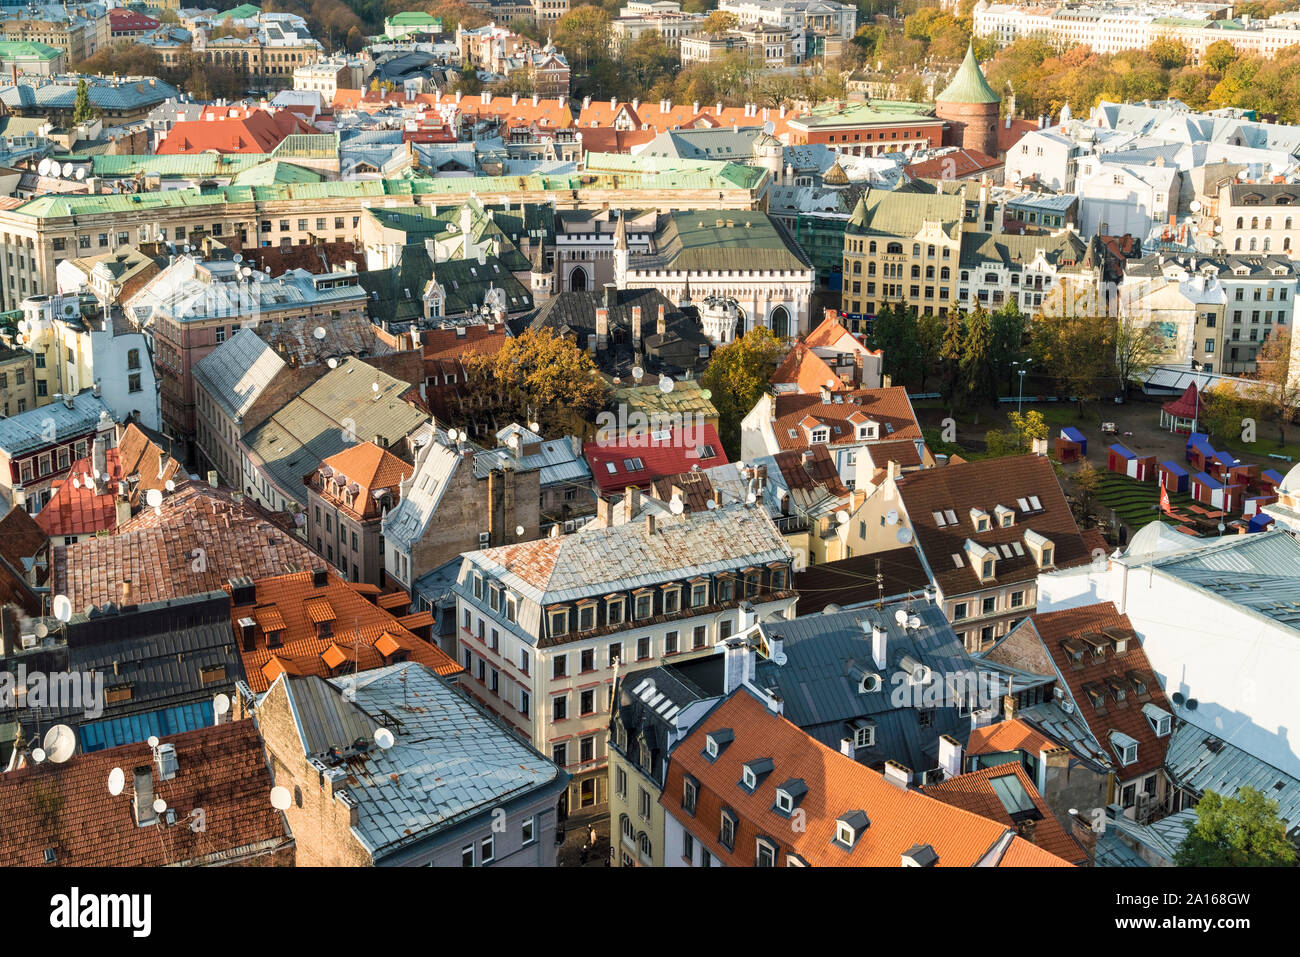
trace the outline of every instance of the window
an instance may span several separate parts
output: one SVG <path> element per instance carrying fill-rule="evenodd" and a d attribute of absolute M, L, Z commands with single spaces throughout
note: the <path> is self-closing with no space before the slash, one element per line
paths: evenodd
<path fill-rule="evenodd" d="M 1017 592 L 1013 592 L 1010 597 L 1010 607 L 1015 608 L 1022 607 L 1025 602 L 1025 594 L 1022 590 Z"/>
<path fill-rule="evenodd" d="M 708 585 L 704 582 L 692 584 L 691 595 L 691 603 L 693 607 L 701 607 L 708 604 Z"/>
<path fill-rule="evenodd" d="M 566 767 L 568 763 L 567 760 L 567 742 L 554 744 L 552 751 L 552 759 L 555 764 L 561 767 Z"/>
<path fill-rule="evenodd" d="M 462 850 L 462 867 L 473 867 L 475 860 L 475 853 L 474 844 L 466 845 Z"/>
<path fill-rule="evenodd" d="M 595 757 L 595 736 L 591 735 L 580 739 L 580 758 L 581 762 L 585 763 L 593 761 Z"/>
<path fill-rule="evenodd" d="M 586 631 L 592 629 L 595 625 L 595 616 L 596 606 L 593 604 L 587 604 L 579 608 L 579 631 Z"/>
<path fill-rule="evenodd" d="M 992 597 L 987 597 L 982 600 L 982 614 L 988 614 L 993 612 L 996 610 L 997 602 L 996 596 L 990 596 Z"/>
<path fill-rule="evenodd" d="M 665 655 L 669 655 L 676 654 L 679 650 L 679 633 L 676 631 L 671 631 L 665 634 L 665 646 L 664 651 Z"/>
<path fill-rule="evenodd" d="M 595 670 L 594 659 L 595 649 L 586 649 L 580 652 L 580 673 L 590 672 Z"/>
<path fill-rule="evenodd" d="M 623 619 L 624 603 L 622 598 L 612 599 L 606 604 L 606 624 L 611 625 L 620 624 Z"/>
<path fill-rule="evenodd" d="M 520 656 L 519 667 L 523 674 L 529 675 L 530 657 L 528 650 L 524 649 L 520 649 Z"/>
<path fill-rule="evenodd" d="M 953 621 L 959 621 L 968 617 L 968 603 L 962 602 L 954 605 Z"/>
<path fill-rule="evenodd" d="M 729 810 L 724 809 L 721 813 L 720 818 L 719 843 L 729 850 L 734 850 L 736 831 L 736 819 Z"/>
<path fill-rule="evenodd" d="M 664 590 L 662 600 L 662 610 L 664 614 L 674 614 L 679 610 L 680 594 L 680 589 L 676 587 L 672 587 Z"/>
<path fill-rule="evenodd" d="M 615 793 L 621 797 L 626 797 L 627 793 L 627 778 L 626 771 L 621 767 L 617 767 L 615 775 Z"/>
<path fill-rule="evenodd" d="M 553 722 L 557 723 L 562 721 L 567 720 L 567 695 L 560 695 L 552 698 L 552 702 Z"/>
<path fill-rule="evenodd" d="M 620 662 L 622 658 L 622 650 L 621 643 L 616 642 L 608 645 L 608 663 L 611 668 Z"/>
<path fill-rule="evenodd" d="M 561 636 L 567 633 L 568 609 L 560 611 L 554 611 L 550 612 L 551 636 Z"/>
<path fill-rule="evenodd" d="M 553 659 L 553 679 L 560 679 L 568 676 L 567 663 L 567 655 L 560 654 Z"/>
<path fill-rule="evenodd" d="M 766 840 L 759 838 L 756 843 L 756 854 L 755 867 L 775 867 L 776 851 L 775 846 Z"/>
<path fill-rule="evenodd" d="M 683 778 L 683 789 L 682 808 L 689 814 L 694 815 L 696 811 L 698 796 L 698 783 L 689 776 Z"/>
<path fill-rule="evenodd" d="M 638 619 L 645 619 L 651 617 L 652 613 L 653 597 L 649 594 L 643 594 L 637 596 L 635 600 L 635 617 Z"/>
<path fill-rule="evenodd" d="M 693 631 L 692 644 L 693 649 L 698 649 L 706 647 L 707 643 L 707 626 L 702 625 L 694 627 Z"/>
<path fill-rule="evenodd" d="M 594 701 L 594 691 L 590 689 L 580 692 L 580 714 L 584 716 L 593 714 L 595 710 Z"/>
<path fill-rule="evenodd" d="M 875 728 L 873 724 L 855 729 L 854 736 L 854 745 L 856 749 L 865 748 L 874 746 Z"/>
<path fill-rule="evenodd" d="M 492 862 L 494 858 L 494 836 L 489 836 L 482 839 L 480 843 L 481 859 L 481 864 L 487 864 Z"/>
<path fill-rule="evenodd" d="M 682 853 L 683 859 L 692 864 L 694 863 L 694 838 L 689 832 L 683 831 L 683 846 Z"/>
<path fill-rule="evenodd" d="M 521 824 L 521 844 L 526 846 L 531 843 L 536 839 L 535 826 L 535 820 L 532 816 L 523 820 Z"/>
<path fill-rule="evenodd" d="M 643 820 L 649 820 L 651 812 L 651 795 L 643 788 L 639 788 L 639 814 Z"/>
<path fill-rule="evenodd" d="M 530 700 L 528 692 L 521 690 L 520 693 L 520 700 L 519 711 L 524 715 L 529 715 Z"/>
<path fill-rule="evenodd" d="M 645 660 L 651 658 L 651 639 L 648 637 L 642 637 L 637 640 L 637 646 L 636 650 L 637 656 L 637 660 Z"/>

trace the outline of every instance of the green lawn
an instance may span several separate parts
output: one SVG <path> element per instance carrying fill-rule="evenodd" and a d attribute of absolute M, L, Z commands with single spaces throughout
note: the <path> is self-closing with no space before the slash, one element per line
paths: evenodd
<path fill-rule="evenodd" d="M 1142 482 L 1114 473 L 1104 472 L 1095 497 L 1097 501 L 1114 510 L 1119 518 L 1134 532 L 1162 516 L 1159 510 L 1160 486 L 1155 482 Z M 1170 493 L 1171 506 L 1184 508 L 1195 503 L 1191 496 L 1183 493 Z"/>

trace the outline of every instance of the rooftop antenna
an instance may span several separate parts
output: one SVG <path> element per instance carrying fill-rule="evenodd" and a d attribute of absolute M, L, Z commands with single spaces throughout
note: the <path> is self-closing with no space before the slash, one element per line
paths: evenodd
<path fill-rule="evenodd" d="M 50 728 L 46 733 L 43 740 L 43 749 L 50 761 L 57 764 L 66 762 L 74 754 L 76 747 L 76 735 L 72 728 L 65 724 L 57 724 Z"/>
<path fill-rule="evenodd" d="M 284 811 L 288 809 L 292 802 L 292 795 L 288 788 L 282 785 L 276 785 L 271 789 L 270 796 L 270 803 L 277 810 Z"/>
<path fill-rule="evenodd" d="M 875 567 L 876 571 L 875 576 L 878 592 L 878 608 L 883 606 L 883 577 L 880 557 L 875 558 Z"/>

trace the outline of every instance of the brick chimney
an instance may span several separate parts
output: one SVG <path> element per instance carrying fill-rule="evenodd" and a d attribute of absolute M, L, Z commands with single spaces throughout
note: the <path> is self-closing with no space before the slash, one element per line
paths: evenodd
<path fill-rule="evenodd" d="M 632 308 L 632 338 L 634 350 L 641 350 L 643 335 L 643 326 L 642 309 L 639 305 Z"/>
<path fill-rule="evenodd" d="M 656 332 L 660 337 L 665 336 L 667 331 L 665 307 L 662 303 L 658 307 Z"/>
<path fill-rule="evenodd" d="M 596 347 L 598 352 L 603 352 L 607 350 L 609 342 L 609 313 L 608 308 L 596 308 Z"/>

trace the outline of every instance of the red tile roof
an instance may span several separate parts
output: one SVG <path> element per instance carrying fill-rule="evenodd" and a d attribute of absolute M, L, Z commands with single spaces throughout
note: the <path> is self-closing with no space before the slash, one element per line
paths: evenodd
<path fill-rule="evenodd" d="M 346 662 L 347 669 L 369 670 L 393 663 L 393 648 L 404 651 L 406 659 L 422 664 L 444 677 L 461 673 L 461 667 L 441 649 L 415 635 L 386 610 L 379 607 L 330 571 L 325 586 L 315 588 L 311 571 L 255 580 L 255 602 L 232 607 L 232 627 L 240 646 L 249 685 L 254 692 L 264 692 L 282 670 L 295 675 L 317 675 L 325 678 Z M 240 621 L 250 619 L 254 622 L 253 647 L 247 647 Z M 282 630 L 278 644 L 268 647 L 268 632 Z M 323 636 L 318 629 L 324 622 L 331 626 Z"/>
<path fill-rule="evenodd" d="M 774 385 L 794 384 L 799 393 L 817 394 L 824 385 L 834 391 L 846 391 L 852 388 L 851 384 L 844 382 L 821 357 L 817 356 L 805 342 L 798 342 L 777 367 L 769 381 Z"/>
<path fill-rule="evenodd" d="M 346 263 L 353 263 L 359 272 L 367 269 L 365 253 L 351 241 L 310 243 L 281 247 L 269 246 L 263 247 L 245 246 L 242 251 L 245 260 L 252 268 L 266 272 L 272 277 L 277 277 L 293 269 L 302 269 L 314 274 L 324 274 L 332 272 L 337 268 L 346 268 Z"/>
<path fill-rule="evenodd" d="M 101 530 L 114 529 L 117 523 L 116 507 L 118 485 L 123 475 L 118 450 L 114 448 L 106 451 L 106 481 L 98 489 L 92 473 L 92 460 L 88 457 L 74 462 L 69 476 L 52 482 L 53 496 L 34 518 L 45 533 L 56 541 L 62 536 L 91 535 Z"/>
<path fill-rule="evenodd" d="M 942 156 L 906 165 L 902 171 L 910 179 L 961 179 L 976 175 L 982 172 L 1000 169 L 1005 165 L 1003 161 L 976 150 L 962 149 Z"/>
<path fill-rule="evenodd" d="M 159 155 L 195 154 L 210 151 L 225 153 L 269 153 L 289 135 L 299 133 L 316 133 L 320 131 L 292 111 L 282 110 L 274 112 L 244 107 L 222 107 L 208 106 L 200 120 L 176 122 L 154 151 Z"/>
<path fill-rule="evenodd" d="M 966 753 L 973 756 L 1004 753 L 1017 750 L 1023 751 L 1037 758 L 1043 751 L 1056 749 L 1063 746 L 1020 719 L 1011 719 L 971 730 Z"/>
<path fill-rule="evenodd" d="M 323 561 L 270 514 L 247 498 L 234 503 L 231 491 L 191 482 L 165 497 L 158 511 L 147 507 L 113 534 L 90 537 L 70 546 L 55 546 L 52 550 L 52 589 L 67 596 L 78 611 L 89 605 L 122 604 L 129 593 L 130 602 L 140 603 L 180 597 L 220 588 L 233 577 L 262 577 L 283 572 L 293 563 L 307 570 Z"/>
<path fill-rule="evenodd" d="M 777 444 L 783 450 L 807 448 L 812 442 L 802 423 L 809 417 L 830 428 L 829 445 L 862 443 L 849 419 L 856 411 L 879 423 L 879 441 L 919 439 L 923 437 L 904 387 L 895 386 L 881 389 L 860 389 L 833 393 L 840 401 L 823 402 L 819 394 L 781 393 L 773 398 L 776 417 L 772 426 Z"/>
<path fill-rule="evenodd" d="M 1141 709 L 1148 701 L 1172 716 L 1172 709 L 1126 615 L 1120 613 L 1112 602 L 1103 602 L 1060 611 L 1034 615 L 1029 619 L 1070 691 L 1079 714 L 1112 762 L 1118 780 L 1125 781 L 1147 774 L 1163 766 L 1170 737 L 1159 737 Z M 1109 640 L 1105 640 L 1104 655 L 1098 658 L 1085 640 L 1081 667 L 1074 666 L 1071 655 L 1061 643 L 1087 635 L 1104 637 L 1103 631 L 1128 638 L 1125 653 L 1118 655 Z M 1123 766 L 1110 739 L 1114 730 L 1138 741 L 1137 762 Z M 1145 694 L 1138 694 L 1131 680 L 1137 676 L 1145 685 Z M 1088 689 L 1105 693 L 1099 708 Z M 1115 688 L 1124 690 L 1124 700 L 1116 701 Z"/>
<path fill-rule="evenodd" d="M 655 129 L 633 130 L 618 130 L 606 127 L 580 129 L 581 142 L 585 152 L 629 154 L 633 148 L 650 142 L 659 134 Z"/>
<path fill-rule="evenodd" d="M 1017 779 L 1041 817 L 1030 825 L 1033 833 L 1027 832 L 1021 824 L 1021 836 L 1044 851 L 1072 864 L 1086 866 L 1089 859 L 1087 854 L 1063 828 L 1043 799 L 1022 766 L 1017 763 L 1009 763 L 963 774 L 923 788 L 924 793 L 954 807 L 961 808 L 1010 827 L 1018 826 L 996 792 L 992 783 L 995 779 L 1011 776 Z"/>
<path fill-rule="evenodd" d="M 619 439 L 616 443 L 593 441 L 584 445 L 584 453 L 601 494 L 607 495 L 619 492 L 631 486 L 646 488 L 654 479 L 692 470 L 692 466 L 699 465 L 702 469 L 727 464 L 728 460 L 715 428 L 706 424 L 703 428 L 688 430 L 669 430 L 666 437 L 656 440 L 648 434 Z M 628 462 L 640 459 L 642 468 L 629 468 Z M 709 446 L 714 454 L 706 458 L 700 457 L 708 451 Z"/>
<path fill-rule="evenodd" d="M 1031 454 L 970 462 L 907 473 L 899 477 L 898 486 L 915 535 L 939 587 L 947 598 L 1001 585 L 1036 579 L 1039 570 L 1034 556 L 1023 540 L 1028 529 L 1052 541 L 1054 567 L 1063 568 L 1090 561 L 1091 555 L 1062 492 L 1049 458 Z M 982 584 L 963 546 L 968 539 L 986 548 L 1019 543 L 1021 554 L 1007 556 L 998 548 L 994 580 Z M 974 507 L 987 512 L 991 518 L 989 531 L 977 532 L 970 512 Z M 994 511 L 999 504 L 1015 511 L 1012 527 L 1001 528 Z M 933 513 L 953 511 L 956 521 L 939 525 Z M 1032 509 L 1023 512 L 1018 502 L 1023 499 Z M 1041 508 L 1033 510 L 1031 498 L 1037 498 Z M 962 556 L 960 566 L 955 565 L 954 555 Z"/>
<path fill-rule="evenodd" d="M 350 447 L 322 461 L 322 466 L 332 470 L 331 480 L 327 483 L 319 472 L 313 474 L 306 482 L 334 504 L 360 520 L 377 519 L 382 515 L 383 507 L 373 493 L 384 490 L 392 490 L 391 507 L 397 503 L 399 482 L 413 473 L 414 466 L 405 462 L 390 452 L 368 441 Z M 345 480 L 345 486 L 340 490 L 335 482 Z"/>
<path fill-rule="evenodd" d="M 161 21 L 152 17 L 121 8 L 115 8 L 108 11 L 110 34 L 116 36 L 120 34 L 155 30 L 161 26 Z"/>
<path fill-rule="evenodd" d="M 778 109 L 759 108 L 751 116 L 746 107 L 724 107 L 719 111 L 717 104 L 700 104 L 698 110 L 693 103 L 674 104 L 668 101 L 664 110 L 658 102 L 641 102 L 634 107 L 631 101 L 618 101 L 612 107 L 609 100 L 592 101 L 582 109 L 577 124 L 585 132 L 588 128 L 605 127 L 628 124 L 635 130 L 652 130 L 658 133 L 681 129 L 721 128 L 726 126 L 749 127 L 761 127 L 768 121 L 773 123 L 775 136 L 779 138 L 788 132 L 788 122 L 796 115 L 788 111 L 783 118 Z"/>
<path fill-rule="evenodd" d="M 23 568 L 23 558 L 35 558 L 48 544 L 48 537 L 34 519 L 24 508 L 11 507 L 0 519 L 0 557 L 7 561 L 20 572 Z"/>
<path fill-rule="evenodd" d="M 250 719 L 173 735 L 165 740 L 176 748 L 177 770 L 174 779 L 160 780 L 147 742 L 76 755 L 64 764 L 45 763 L 5 773 L 0 791 L 0 864 L 7 866 L 46 866 L 45 851 L 54 851 L 54 867 L 115 866 L 119 867 L 232 862 L 280 851 L 276 861 L 292 865 L 292 841 L 282 813 L 271 807 L 269 796 L 272 783 L 259 734 Z M 133 768 L 150 767 L 155 791 L 176 813 L 175 824 L 138 827 L 133 816 Z M 114 766 L 126 772 L 126 789 L 119 795 L 111 797 L 106 784 Z M 192 831 L 190 813 L 195 808 L 203 808 L 205 830 Z"/>
<path fill-rule="evenodd" d="M 1031 119 L 1012 119 L 1009 127 L 1005 120 L 1000 121 L 997 128 L 997 147 L 999 155 L 1003 156 L 1027 133 L 1038 129 L 1038 121 Z"/>
<path fill-rule="evenodd" d="M 821 744 L 784 718 L 772 713 L 744 689 L 733 694 L 702 719 L 672 754 L 661 802 L 670 813 L 688 824 L 697 840 L 726 866 L 753 866 L 760 834 L 778 847 L 776 866 L 785 866 L 791 853 L 810 866 L 900 866 L 902 854 L 917 844 L 929 844 L 938 855 L 937 866 L 973 866 L 1005 841 L 1006 851 L 992 860 L 1003 867 L 1013 858 L 1024 866 L 1068 866 L 1065 861 L 1012 835 L 1005 825 L 887 781 L 883 775 Z M 808 788 L 797 806 L 804 816 L 802 829 L 791 828 L 791 820 L 774 809 L 776 787 L 791 779 L 800 779 Z M 869 822 L 850 850 L 835 842 L 838 817 L 861 810 Z M 774 766 L 751 795 L 739 785 L 745 762 L 769 758 Z M 707 732 L 729 728 L 734 737 L 711 763 L 702 752 Z M 722 808 L 727 807 L 738 819 L 733 851 L 718 842 Z M 694 818 L 682 809 L 683 781 L 687 773 L 700 783 Z"/>

